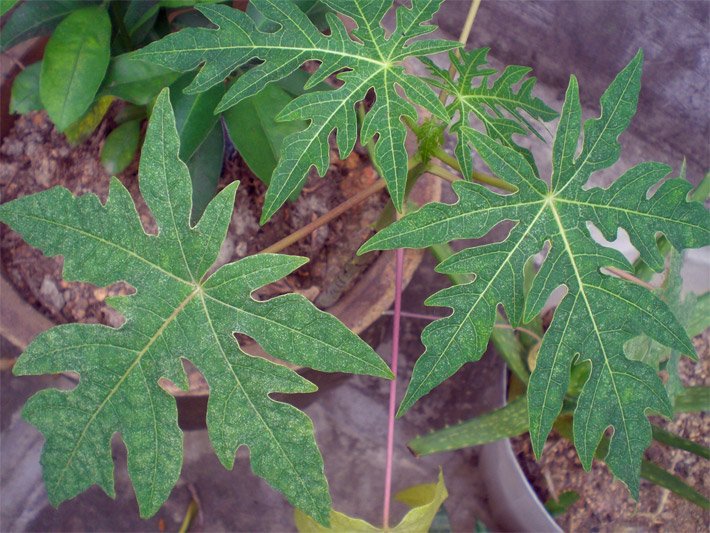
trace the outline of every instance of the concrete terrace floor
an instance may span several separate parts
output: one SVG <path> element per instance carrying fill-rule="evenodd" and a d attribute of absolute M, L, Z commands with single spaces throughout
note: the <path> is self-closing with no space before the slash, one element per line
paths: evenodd
<path fill-rule="evenodd" d="M 535 93 L 559 110 L 570 71 L 578 75 L 586 118 L 598 114 L 598 99 L 605 86 L 640 46 L 647 51 L 640 108 L 631 130 L 622 136 L 622 161 L 601 177 L 603 182 L 641 160 L 658 160 L 678 168 L 684 155 L 688 157 L 689 178 L 696 184 L 709 167 L 708 126 L 710 48 L 707 36 L 709 2 L 596 2 L 484 1 L 482 5 L 469 43 L 492 47 L 493 64 L 528 64 L 541 81 Z M 38 389 L 57 385 L 56 377 L 14 378 L 7 371 L 0 374 L 0 531 L 177 531 L 194 490 L 202 506 L 193 531 L 294 531 L 292 509 L 276 491 L 252 474 L 244 450 L 240 451 L 233 471 L 226 471 L 214 456 L 205 430 L 185 432 L 185 459 L 181 479 L 164 507 L 149 521 L 140 520 L 125 466 L 125 449 L 119 441 L 115 443 L 117 499 L 113 501 L 95 487 L 55 509 L 47 503 L 38 459 L 42 443 L 40 434 L 20 419 L 20 408 L 28 397 Z M 468 365 L 438 389 L 417 404 L 408 415 L 396 423 L 394 490 L 435 480 L 441 464 L 450 494 L 446 507 L 455 531 L 472 531 L 477 518 L 495 528 L 478 466 L 479 454 L 476 448 L 416 459 L 406 449 L 406 441 L 421 433 L 492 409 L 500 395 L 502 363 L 489 352 L 480 363 Z M 321 393 L 304 410 L 314 421 L 336 509 L 379 524 L 381 516 L 385 453 L 388 382 L 372 378 L 352 377 L 333 389 Z M 444 314 L 444 310 L 427 308 L 421 304 L 428 295 L 449 283 L 444 277 L 433 273 L 434 261 L 428 256 L 404 293 L 403 309 L 411 312 Z M 418 336 L 427 322 L 403 318 L 398 395 L 401 399 L 414 362 L 423 349 Z M 446 0 L 438 20 L 447 37 L 457 33 L 469 4 L 462 0 Z M 384 316 L 363 335 L 387 361 L 390 356 L 391 317 Z M 695 253 L 685 276 L 695 290 L 709 289 L 708 250 Z M 536 144 L 534 151 L 542 176 L 549 175 L 549 138 L 547 145 Z M 17 356 L 10 347 L 2 344 L 2 357 Z M 395 503 L 394 520 L 404 515 L 404 507 Z M 454 200 L 449 190 L 444 201 Z"/>

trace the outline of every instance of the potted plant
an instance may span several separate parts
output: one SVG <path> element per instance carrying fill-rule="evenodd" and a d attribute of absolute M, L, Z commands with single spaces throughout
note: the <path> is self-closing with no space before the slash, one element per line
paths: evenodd
<path fill-rule="evenodd" d="M 161 378 L 186 387 L 179 357 L 190 358 L 211 385 L 206 424 L 215 450 L 225 466 L 232 466 L 237 447 L 249 445 L 253 469 L 297 507 L 297 523 L 302 529 L 375 528 L 333 512 L 310 422 L 301 412 L 268 398 L 269 392 L 312 392 L 312 385 L 278 364 L 244 353 L 232 332 L 246 333 L 277 359 L 320 370 L 396 377 L 405 248 L 431 248 L 443 258 L 450 240 L 484 237 L 498 222 L 514 222 L 504 241 L 467 248 L 444 259 L 437 269 L 462 281 L 428 299 L 428 303 L 454 310 L 425 329 L 421 338 L 427 349 L 418 361 L 399 411 L 400 416 L 465 363 L 479 359 L 500 320 L 515 330 L 537 320 L 549 295 L 560 285 L 567 289 L 536 349 L 535 368 L 528 376 L 522 360 L 502 354 L 527 385 L 525 415 L 537 456 L 560 412 L 573 412 L 572 439 L 586 469 L 600 453 L 611 471 L 637 496 L 643 453 L 652 438 L 648 410 L 670 417 L 673 406 L 653 366 L 624 356 L 624 343 L 641 333 L 680 353 L 692 356 L 695 349 L 669 305 L 636 280 L 630 263 L 619 253 L 596 242 L 585 223 L 594 224 L 607 239 L 624 227 L 648 268 L 660 272 L 664 263 L 657 232 L 677 251 L 710 244 L 710 216 L 702 204 L 687 199 L 691 186 L 684 178 L 665 180 L 671 168 L 657 163 L 642 163 L 624 173 L 608 188 L 586 187 L 590 176 L 617 161 L 621 148 L 618 139 L 635 113 L 643 61 L 640 51 L 609 85 L 601 100 L 602 114 L 582 125 L 578 84 L 571 77 L 552 148 L 552 177 L 540 176 L 531 152 L 517 144 L 514 135 L 538 134 L 537 123 L 553 120 L 558 114 L 532 94 L 535 82 L 526 67 L 507 67 L 499 74 L 486 63 L 487 49 L 464 51 L 457 42 L 419 38 L 435 29 L 428 23 L 441 3 L 417 0 L 396 9 L 394 30 L 385 33 L 382 21 L 392 4 L 326 0 L 325 32 L 291 1 L 254 0 L 251 14 L 220 4 L 198 6 L 211 25 L 182 29 L 131 53 L 130 58 L 178 72 L 198 71 L 182 92 L 201 95 L 230 82 L 214 111 L 225 112 L 313 60 L 319 64 L 303 87 L 306 91 L 335 74 L 334 86 L 301 94 L 278 111 L 277 120 L 306 122 L 301 129 L 284 137 L 264 198 L 261 222 L 266 223 L 299 191 L 310 168 L 326 173 L 333 130 L 339 158 L 347 157 L 358 138 L 366 146 L 397 215 L 360 248 L 359 254 L 393 249 L 395 312 L 391 371 L 373 351 L 343 325 L 294 293 L 256 302 L 252 292 L 300 267 L 304 260 L 280 254 L 258 253 L 210 272 L 232 211 L 236 185 L 226 186 L 193 225 L 189 169 L 181 160 L 181 141 L 169 95 L 163 89 L 153 107 L 141 156 L 140 191 L 159 227 L 158 234 L 145 234 L 126 188 L 114 180 L 105 205 L 92 195 L 76 197 L 57 188 L 0 205 L 0 219 L 48 254 L 64 254 L 66 278 L 100 285 L 126 279 L 137 291 L 109 302 L 128 319 L 119 329 L 75 324 L 60 326 L 38 336 L 15 365 L 15 374 L 75 371 L 83 378 L 72 392 L 43 391 L 28 402 L 24 415 L 45 434 L 44 471 L 51 500 L 61 502 L 93 483 L 112 493 L 110 435 L 119 428 L 129 450 L 129 468 L 143 516 L 155 513 L 169 493 L 179 472 L 181 449 L 173 402 L 157 384 Z M 407 196 L 425 171 L 451 182 L 459 200 L 453 204 L 430 203 L 417 210 Z M 441 482 L 422 490 L 426 497 L 411 497 L 418 530 L 426 530 L 446 493 Z M 390 429 L 383 525 L 388 530 L 396 388 L 390 388 Z M 407 74 L 402 63 L 411 57 L 427 64 L 429 77 Z M 440 69 L 428 56 L 449 51 L 450 70 Z M 457 137 L 454 158 L 443 149 L 444 130 Z M 408 128 L 420 141 L 414 155 L 404 150 Z M 479 3 L 473 2 L 460 42 L 465 42 Z M 491 174 L 475 170 L 473 153 L 482 160 Z M 547 256 L 536 269 L 530 259 L 544 250 Z M 608 426 L 615 428 L 612 437 L 599 446 Z M 428 110 L 422 119 L 413 104 Z M 577 387 L 570 403 L 569 383 Z"/>

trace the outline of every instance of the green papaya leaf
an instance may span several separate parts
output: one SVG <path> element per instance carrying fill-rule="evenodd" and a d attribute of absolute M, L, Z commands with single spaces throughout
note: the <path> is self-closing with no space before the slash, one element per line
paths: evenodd
<path fill-rule="evenodd" d="M 165 87 L 170 85 L 178 78 L 178 74 L 163 67 L 147 62 L 134 59 L 129 54 L 122 54 L 111 59 L 106 76 L 99 91 L 100 95 L 111 95 L 138 105 L 146 105 Z"/>
<path fill-rule="evenodd" d="M 455 152 L 464 177 L 472 176 L 472 159 L 469 147 L 471 143 L 469 134 L 472 120 L 483 125 L 487 134 L 492 138 L 520 152 L 536 171 L 535 164 L 530 151 L 516 144 L 511 136 L 531 133 L 541 138 L 535 127 L 524 117 L 523 113 L 536 120 L 549 121 L 557 117 L 557 113 L 538 98 L 531 95 L 537 79 L 526 77 L 531 68 L 519 66 L 507 66 L 501 74 L 491 84 L 490 79 L 496 74 L 496 70 L 489 67 L 487 57 L 490 48 L 481 48 L 461 53 L 460 57 L 453 53 L 448 55 L 455 70 L 453 74 L 430 61 L 426 61 L 429 69 L 436 77 L 436 85 L 453 97 L 453 101 L 447 107 L 447 111 L 452 121 L 458 116 L 451 129 L 458 139 Z"/>
<path fill-rule="evenodd" d="M 114 178 L 105 205 L 92 193 L 76 197 L 60 186 L 0 205 L 0 219 L 49 256 L 63 255 L 65 279 L 105 286 L 122 280 L 135 287 L 135 294 L 110 299 L 108 303 L 127 319 L 119 329 L 96 324 L 60 324 L 35 338 L 12 369 L 17 376 L 73 371 L 81 377 L 72 391 L 42 390 L 27 402 L 22 415 L 42 432 L 46 440 L 41 459 L 49 500 L 55 505 L 96 484 L 113 497 L 114 485 L 111 439 L 118 432 L 128 449 L 128 469 L 143 518 L 153 515 L 168 497 L 180 474 L 183 453 L 182 434 L 178 426 L 176 402 L 158 383 L 163 378 L 186 390 L 188 385 L 181 359 L 189 359 L 206 378 L 210 389 L 207 416 L 208 431 L 213 448 L 225 468 L 232 469 L 238 447 L 248 446 L 253 471 L 282 493 L 292 504 L 327 525 L 331 503 L 311 420 L 295 407 L 270 399 L 270 393 L 312 393 L 317 387 L 285 366 L 245 353 L 232 333 L 240 332 L 256 340 L 272 357 L 327 372 L 353 372 L 391 378 L 391 372 L 379 355 L 335 318 L 321 311 L 301 295 L 289 294 L 259 302 L 251 296 L 255 289 L 278 280 L 304 264 L 304 258 L 263 253 L 223 266 L 208 278 L 206 274 L 217 256 L 231 219 L 237 183 L 230 184 L 209 204 L 197 225 L 189 225 L 192 200 L 190 177 L 186 166 L 179 158 L 179 139 L 167 89 L 159 95 L 148 126 L 139 169 L 141 193 L 158 227 L 158 233 L 146 235 L 129 192 Z"/>
<path fill-rule="evenodd" d="M 363 520 L 350 517 L 342 513 L 332 510 L 330 514 L 330 526 L 326 527 L 318 523 L 296 508 L 294 515 L 297 529 L 301 533 L 349 532 L 354 533 L 382 533 L 386 532 L 399 533 L 427 533 L 439 509 L 448 496 L 444 481 L 443 475 L 440 471 L 437 484 L 423 484 L 412 487 L 397 494 L 396 499 L 407 505 L 411 509 L 395 527 L 384 529 L 376 527 Z"/>
<path fill-rule="evenodd" d="M 257 94 L 241 101 L 223 113 L 229 135 L 235 146 L 249 167 L 262 182 L 269 185 L 272 174 L 277 166 L 283 142 L 287 136 L 304 129 L 307 124 L 303 121 L 277 122 L 276 117 L 278 112 L 294 99 L 284 89 L 274 84 L 266 87 Z"/>
<path fill-rule="evenodd" d="M 97 4 L 99 0 L 32 0 L 22 2 L 12 13 L 0 32 L 0 51 L 5 51 L 19 43 L 31 38 L 49 34 L 70 12 L 93 4 Z M 4 7 L 10 3 L 2 5 Z"/>
<path fill-rule="evenodd" d="M 201 216 L 204 210 L 215 195 L 217 191 L 218 182 L 221 175 L 223 164 L 225 143 L 223 130 L 221 122 L 217 122 L 211 131 L 197 149 L 187 164 L 191 177 L 193 194 L 192 219 L 195 220 Z"/>
<path fill-rule="evenodd" d="M 181 147 L 180 157 L 185 161 L 189 160 L 211 131 L 219 119 L 219 116 L 215 114 L 215 108 L 224 94 L 224 87 L 220 84 L 203 93 L 195 94 L 188 94 L 183 91 L 190 83 L 195 75 L 189 74 L 182 76 L 170 86 L 170 97 L 175 113 L 176 123 L 180 137 Z"/>
<path fill-rule="evenodd" d="M 33 111 L 40 110 L 43 108 L 39 93 L 40 74 L 42 66 L 41 61 L 28 66 L 17 75 L 12 85 L 9 109 L 11 113 L 24 114 Z"/>
<path fill-rule="evenodd" d="M 660 231 L 677 250 L 710 245 L 710 215 L 701 203 L 686 201 L 692 185 L 684 179 L 667 179 L 649 198 L 647 193 L 670 173 L 670 167 L 657 163 L 642 163 L 628 170 L 608 188 L 585 187 L 592 174 L 617 162 L 621 150 L 618 139 L 635 113 L 640 85 L 642 52 L 623 69 L 601 97 L 601 117 L 586 121 L 581 152 L 578 148 L 582 113 L 576 78 L 571 78 L 553 147 L 551 186 L 537 176 L 525 158 L 518 152 L 473 130 L 469 133 L 475 149 L 493 173 L 515 185 L 517 192 L 500 195 L 478 184 L 461 181 L 453 185 L 459 200 L 453 205 L 430 204 L 410 214 L 375 235 L 359 251 L 407 247 L 420 248 L 457 239 L 482 237 L 502 221 L 515 223 L 504 241 L 466 248 L 437 266 L 438 272 L 476 274 L 474 282 L 444 289 L 427 299 L 427 305 L 451 307 L 454 313 L 427 326 L 421 336 L 427 351 L 417 361 L 408 389 L 398 411 L 401 416 L 420 398 L 458 370 L 466 362 L 478 360 L 484 352 L 495 321 L 497 305 L 502 304 L 511 325 L 516 326 L 537 316 L 556 287 L 567 289 L 540 346 L 527 391 L 531 438 L 536 455 L 540 454 L 552 424 L 560 412 L 574 362 L 588 367 L 589 376 L 582 388 L 574 415 L 575 444 L 584 468 L 589 469 L 599 440 L 610 425 L 614 430 L 606 461 L 612 471 L 637 496 L 641 456 L 652 437 L 646 414 L 649 410 L 668 416 L 672 413 L 670 400 L 656 371 L 646 364 L 625 358 L 623 344 L 641 333 L 681 353 L 694 356 L 694 348 L 685 331 L 666 304 L 646 288 L 606 273 L 607 266 L 629 272 L 632 267 L 621 253 L 595 243 L 586 224 L 594 224 L 608 240 L 615 240 L 619 228 L 625 229 L 644 262 L 657 271 L 664 266 L 655 235 Z M 525 261 L 548 246 L 549 251 L 526 296 L 523 277 Z"/>
<path fill-rule="evenodd" d="M 111 175 L 117 175 L 127 168 L 133 160 L 139 145 L 141 126 L 141 120 L 131 120 L 120 125 L 111 132 L 107 137 L 102 148 L 100 158 L 102 164 L 106 171 Z"/>
<path fill-rule="evenodd" d="M 406 129 L 401 117 L 417 118 L 417 112 L 412 103 L 423 106 L 444 120 L 449 120 L 446 111 L 434 92 L 422 79 L 406 73 L 402 64 L 406 58 L 430 55 L 457 47 L 458 43 L 438 40 L 412 40 L 434 30 L 435 26 L 427 24 L 439 7 L 441 0 L 413 0 L 410 7 L 397 7 L 395 30 L 388 36 L 382 25 L 383 16 L 392 8 L 392 0 L 324 0 L 324 4 L 337 13 L 353 20 L 358 25 L 351 38 L 342 21 L 331 13 L 327 14 L 329 34 L 323 34 L 291 0 L 253 0 L 253 8 L 279 26 L 271 33 L 258 32 L 254 19 L 241 11 L 220 5 L 200 6 L 199 10 L 216 25 L 217 29 L 189 28 L 170 35 L 137 51 L 137 57 L 180 71 L 189 71 L 203 65 L 186 91 L 195 93 L 204 91 L 222 81 L 239 67 L 254 59 L 263 61 L 238 78 L 223 97 L 216 111 L 220 112 L 259 92 L 267 85 L 287 76 L 309 60 L 319 60 L 320 68 L 310 77 L 307 89 L 336 72 L 343 85 L 328 91 L 309 93 L 295 99 L 280 112 L 278 119 L 310 121 L 307 128 L 284 139 L 281 156 L 265 198 L 261 221 L 265 223 L 302 186 L 311 167 L 315 167 L 321 176 L 325 174 L 330 160 L 329 136 L 336 129 L 340 157 L 345 158 L 352 150 L 356 141 L 358 124 L 355 107 L 373 88 L 376 96 L 375 103 L 366 114 L 360 132 L 360 142 L 365 144 L 377 135 L 374 151 L 375 164 L 386 182 L 391 198 L 399 211 L 403 206 L 407 174 Z M 397 92 L 403 89 L 408 101 Z"/>
<path fill-rule="evenodd" d="M 106 72 L 109 63 L 110 55 L 111 23 L 107 11 L 101 7 L 88 7 L 73 12 L 58 25 L 46 46 L 40 80 L 40 96 L 45 109 L 59 131 L 63 131 L 83 116 L 92 104 Z"/>

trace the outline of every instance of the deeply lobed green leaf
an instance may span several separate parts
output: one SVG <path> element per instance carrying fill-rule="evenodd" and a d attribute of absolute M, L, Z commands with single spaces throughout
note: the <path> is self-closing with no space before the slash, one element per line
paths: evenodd
<path fill-rule="evenodd" d="M 497 74 L 496 70 L 489 67 L 487 58 L 489 47 L 460 52 L 460 57 L 453 53 L 448 54 L 454 69 L 454 74 L 426 60 L 429 69 L 436 77 L 438 86 L 452 96 L 453 100 L 446 108 L 451 121 L 458 120 L 452 124 L 451 131 L 458 137 L 455 153 L 465 178 L 473 173 L 470 147 L 473 143 L 470 134 L 472 120 L 483 125 L 487 135 L 503 144 L 519 151 L 536 170 L 531 152 L 515 143 L 512 135 L 524 135 L 531 133 L 540 137 L 535 127 L 525 118 L 524 114 L 536 120 L 545 121 L 553 120 L 559 115 L 540 99 L 532 95 L 537 79 L 527 76 L 531 69 L 523 66 L 507 66 L 501 74 L 491 82 L 491 77 Z"/>
<path fill-rule="evenodd" d="M 449 288 L 430 296 L 426 304 L 453 308 L 452 315 L 429 324 L 421 336 L 427 351 L 418 360 L 398 414 L 406 412 L 412 404 L 458 370 L 464 363 L 481 358 L 494 325 L 497 305 L 502 304 L 511 324 L 516 326 L 536 316 L 557 286 L 567 290 L 543 339 L 528 389 L 530 432 L 535 451 L 538 455 L 561 408 L 573 362 L 588 365 L 590 372 L 580 394 L 574 416 L 575 443 L 584 467 L 589 468 L 598 443 L 608 426 L 615 428 L 606 460 L 612 471 L 637 495 L 641 457 L 652 436 L 646 413 L 650 411 L 671 415 L 671 404 L 655 369 L 624 357 L 624 342 L 642 333 L 677 351 L 691 356 L 695 351 L 685 331 L 666 304 L 646 288 L 604 273 L 607 266 L 629 271 L 631 265 L 619 252 L 596 244 L 589 233 L 588 222 L 598 227 L 609 241 L 615 239 L 618 229 L 623 227 L 647 264 L 659 271 L 664 262 L 656 244 L 656 232 L 662 233 L 677 250 L 710 245 L 710 216 L 700 203 L 686 201 L 691 185 L 684 179 L 665 180 L 653 194 L 648 194 L 671 170 L 660 163 L 642 163 L 628 170 L 608 188 L 585 187 L 592 173 L 610 166 L 620 157 L 619 137 L 635 113 L 640 85 L 642 57 L 641 51 L 608 87 L 601 99 L 601 117 L 585 122 L 583 144 L 578 154 L 582 110 L 575 77 L 571 78 L 553 148 L 553 170 L 550 187 L 538 177 L 523 155 L 475 131 L 470 132 L 472 145 L 495 174 L 515 185 L 517 192 L 502 196 L 474 183 L 458 182 L 453 185 L 459 201 L 453 205 L 429 204 L 380 232 L 364 245 L 360 252 L 403 247 L 419 248 L 456 239 L 482 237 L 503 220 L 515 223 L 504 241 L 465 249 L 438 265 L 439 272 L 476 274 L 474 282 Z M 524 264 L 546 247 L 550 249 L 526 296 L 523 287 Z"/>
<path fill-rule="evenodd" d="M 262 222 L 266 222 L 293 193 L 301 188 L 311 167 L 324 176 L 330 160 L 329 135 L 336 130 L 340 157 L 345 158 L 353 149 L 357 136 L 356 104 L 364 99 L 370 89 L 374 89 L 376 100 L 363 121 L 360 141 L 364 144 L 377 135 L 375 146 L 375 161 L 397 209 L 401 209 L 404 200 L 408 157 L 405 148 L 406 129 L 400 118 L 404 116 L 415 119 L 418 113 L 412 104 L 420 105 L 447 121 L 446 111 L 431 88 L 422 80 L 405 72 L 402 62 L 409 57 L 418 57 L 448 50 L 459 45 L 448 41 L 411 39 L 434 31 L 434 26 L 426 24 L 438 9 L 442 0 L 413 0 L 411 8 L 399 7 L 396 13 L 396 27 L 388 38 L 380 22 L 391 7 L 391 0 L 323 0 L 331 9 L 353 20 L 357 26 L 350 37 L 343 22 L 330 12 L 326 16 L 331 34 L 325 35 L 289 0 L 254 0 L 253 7 L 264 17 L 277 24 L 278 28 L 271 32 L 260 31 L 252 18 L 243 12 L 220 5 L 198 7 L 217 29 L 194 28 L 182 30 L 138 51 L 138 57 L 180 71 L 188 71 L 203 65 L 187 91 L 200 92 L 220 83 L 236 69 L 257 58 L 261 63 L 240 76 L 223 97 L 217 111 L 223 111 L 262 90 L 265 85 L 286 77 L 307 61 L 320 61 L 320 67 L 311 77 L 306 88 L 310 88 L 336 72 L 342 85 L 332 90 L 311 92 L 295 99 L 281 111 L 279 119 L 311 121 L 306 129 L 290 135 L 284 139 L 281 157 L 271 179 L 262 214 Z M 402 88 L 408 99 L 399 96 L 396 88 Z"/>
<path fill-rule="evenodd" d="M 253 471 L 283 493 L 291 503 L 324 524 L 329 520 L 330 498 L 310 419 L 295 407 L 270 399 L 272 393 L 313 392 L 315 386 L 284 366 L 244 353 L 232 333 L 241 332 L 253 338 L 270 354 L 285 361 L 329 372 L 353 372 L 391 378 L 391 372 L 374 351 L 333 317 L 321 311 L 300 295 L 291 294 L 257 302 L 251 292 L 292 272 L 307 260 L 283 255 L 256 255 L 224 266 L 207 278 L 206 273 L 216 258 L 231 218 L 237 183 L 230 184 L 210 202 L 196 226 L 190 226 L 192 196 L 189 172 L 178 156 L 181 147 L 166 88 L 154 107 L 143 148 L 139 172 L 141 193 L 159 228 L 156 235 L 145 234 L 130 194 L 117 179 L 112 180 L 108 199 L 103 206 L 95 195 L 74 196 L 60 186 L 1 205 L 0 218 L 48 255 L 64 255 L 64 279 L 105 286 L 123 280 L 136 288 L 133 295 L 111 299 L 109 303 L 127 318 L 117 329 L 95 324 L 60 325 L 38 336 L 13 367 L 16 376 L 75 371 L 82 379 L 73 391 L 43 390 L 30 399 L 23 412 L 28 421 L 39 428 L 46 438 L 42 459 L 49 500 L 56 505 L 96 483 L 109 495 L 114 495 L 113 466 L 110 443 L 113 433 L 119 432 L 128 450 L 128 469 L 143 517 L 153 515 L 169 495 L 181 471 L 182 438 L 174 399 L 157 384 L 162 377 L 184 389 L 188 386 L 181 359 L 189 359 L 204 375 L 210 387 L 207 419 L 209 435 L 221 463 L 231 469 L 237 448 L 248 445 Z"/>

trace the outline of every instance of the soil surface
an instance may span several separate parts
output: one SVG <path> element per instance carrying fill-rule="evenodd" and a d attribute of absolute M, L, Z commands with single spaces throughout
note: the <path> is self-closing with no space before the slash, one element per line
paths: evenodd
<path fill-rule="evenodd" d="M 227 236 L 215 267 L 260 251 L 309 223 L 371 184 L 378 177 L 360 146 L 344 161 L 335 158 L 323 180 L 312 172 L 298 200 L 284 205 L 269 223 L 260 228 L 258 223 L 266 188 L 253 174 L 228 142 L 219 190 L 235 180 L 240 181 L 235 208 Z M 90 139 L 77 146 L 70 146 L 63 134 L 56 131 L 44 112 L 35 112 L 19 117 L 0 147 L 0 189 L 3 202 L 61 185 L 75 194 L 93 193 L 106 200 L 110 177 L 102 167 L 99 156 L 105 137 L 115 125 L 114 117 L 120 109 L 121 103 L 114 105 Z M 355 282 L 356 278 L 377 255 L 370 253 L 365 262 L 358 259 L 356 268 L 351 268 L 357 248 L 373 233 L 372 226 L 386 202 L 387 194 L 383 191 L 282 252 L 308 257 L 311 261 L 290 276 L 257 292 L 258 297 L 267 297 L 288 292 L 300 292 L 321 307 L 332 305 Z M 25 243 L 19 235 L 2 224 L 0 228 L 0 247 L 3 270 L 22 296 L 50 318 L 60 323 L 77 321 L 118 326 L 122 321 L 121 316 L 103 302 L 108 296 L 132 291 L 125 283 L 102 288 L 82 283 L 68 283 L 62 279 L 62 257 L 49 258 Z M 145 229 L 148 233 L 156 232 L 156 227 L 148 208 L 139 196 L 137 159 L 118 177 L 129 190 L 135 201 Z"/>
<path fill-rule="evenodd" d="M 525 435 L 512 440 L 513 448 L 526 475 L 543 503 L 565 491 L 576 491 L 581 497 L 563 514 L 554 518 L 565 531 L 616 531 L 623 530 L 692 532 L 706 531 L 710 522 L 710 513 L 666 490 L 642 479 L 638 502 L 634 501 L 624 484 L 615 480 L 606 466 L 601 461 L 595 461 L 590 472 L 584 471 L 572 444 L 553 432 L 549 438 L 540 461 L 534 461 L 529 438 Z M 710 462 L 688 452 L 662 445 L 654 441 L 645 454 L 646 458 L 674 474 L 706 497 L 710 497 Z M 705 413 L 678 414 L 671 422 L 659 417 L 651 417 L 652 422 L 675 434 L 706 446 L 710 446 L 710 417 Z M 681 361 L 680 374 L 686 386 L 710 386 L 710 329 L 694 339 L 699 359 L 697 363 L 685 358 Z"/>

